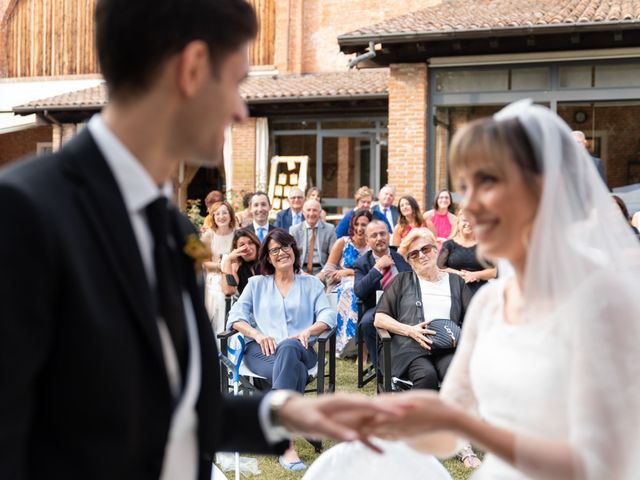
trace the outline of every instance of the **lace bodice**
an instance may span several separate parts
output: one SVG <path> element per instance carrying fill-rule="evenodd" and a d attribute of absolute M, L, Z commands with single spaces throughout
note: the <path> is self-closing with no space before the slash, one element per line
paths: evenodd
<path fill-rule="evenodd" d="M 607 295 L 607 283 L 613 291 L 616 282 L 609 273 L 601 278 L 593 278 L 576 288 L 576 293 L 562 305 L 523 324 L 511 325 L 504 320 L 504 295 L 505 281 L 496 281 L 485 287 L 474 297 L 467 314 L 460 344 L 441 390 L 442 398 L 476 413 L 490 424 L 507 429 L 517 434 L 516 453 L 525 449 L 534 437 L 561 441 L 570 445 L 587 471 L 585 478 L 632 478 L 612 473 L 611 457 L 621 456 L 623 449 L 636 448 L 623 444 L 622 439 L 630 437 L 619 409 L 631 409 L 637 395 L 616 396 L 615 391 L 628 386 L 614 384 L 607 372 L 610 368 L 629 369 L 628 374 L 616 378 L 632 378 L 638 371 L 638 366 L 624 365 L 624 356 L 616 356 L 616 351 L 638 351 L 638 347 L 629 345 L 632 341 L 624 338 L 624 323 L 632 320 L 628 315 L 638 308 L 634 299 L 618 299 Z M 489 453 L 483 465 L 474 478 L 531 478 L 523 473 Z"/>

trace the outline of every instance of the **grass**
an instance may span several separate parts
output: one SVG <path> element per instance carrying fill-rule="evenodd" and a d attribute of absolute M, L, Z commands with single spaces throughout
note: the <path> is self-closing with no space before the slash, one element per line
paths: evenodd
<path fill-rule="evenodd" d="M 357 392 L 372 396 L 376 393 L 373 382 L 371 382 L 362 389 L 358 389 L 356 381 L 357 377 L 357 370 L 355 361 L 351 360 L 344 360 L 336 359 L 336 389 L 339 391 L 348 391 Z M 296 473 L 287 471 L 282 468 L 278 462 L 277 457 L 273 456 L 256 456 L 262 474 L 251 478 L 259 479 L 278 480 L 292 480 L 302 478 L 304 472 Z M 450 473 L 454 480 L 465 480 L 471 476 L 472 471 L 465 468 L 466 467 L 456 458 L 443 461 L 444 465 Z M 310 445 L 305 440 L 297 439 L 295 445 L 300 457 L 309 466 L 318 456 Z M 326 441 L 323 444 L 325 450 L 336 442 Z M 227 478 L 234 479 L 234 471 L 226 472 Z"/>

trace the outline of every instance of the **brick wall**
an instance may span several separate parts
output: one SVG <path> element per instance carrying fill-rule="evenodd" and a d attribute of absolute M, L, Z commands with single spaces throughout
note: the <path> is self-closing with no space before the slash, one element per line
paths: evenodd
<path fill-rule="evenodd" d="M 628 178 L 628 163 L 631 159 L 640 161 L 640 127 L 636 124 L 640 114 L 640 106 L 636 105 L 627 106 L 618 104 L 609 106 L 602 104 L 594 108 L 589 105 L 558 106 L 558 113 L 569 125 L 572 130 L 582 130 L 589 139 L 594 133 L 597 140 L 596 145 L 590 145 L 591 152 L 602 158 L 608 184 L 612 188 L 640 181 L 637 177 Z M 439 121 L 449 122 L 451 135 L 467 122 L 492 115 L 502 107 L 496 106 L 476 106 L 472 107 L 450 107 L 448 118 L 445 109 L 440 109 L 437 113 Z M 446 171 L 446 161 L 450 139 L 443 126 L 436 128 L 436 176 L 438 188 L 445 188 L 447 184 Z M 574 116 L 578 109 L 587 113 L 587 119 L 582 123 L 575 123 Z"/>
<path fill-rule="evenodd" d="M 255 159 L 256 151 L 256 118 L 250 118 L 241 124 L 234 126 L 232 130 L 232 163 L 233 167 L 232 182 L 235 190 L 255 191 L 256 173 Z"/>
<path fill-rule="evenodd" d="M 622 105 L 593 107 L 586 105 L 580 106 L 558 106 L 558 113 L 569 125 L 572 130 L 582 130 L 589 139 L 595 133 L 600 145 L 590 145 L 590 148 L 600 148 L 595 153 L 601 157 L 605 170 L 608 185 L 612 188 L 640 181 L 640 172 L 633 178 L 627 178 L 627 167 L 630 160 L 640 161 L 640 128 L 637 123 L 640 116 L 640 106 L 636 105 L 626 106 Z M 575 122 L 574 115 L 577 110 L 581 110 L 588 114 L 585 122 L 579 124 Z"/>
<path fill-rule="evenodd" d="M 302 55 L 303 33 L 304 24 L 303 22 L 304 0 L 290 0 L 284 1 L 276 0 L 275 6 L 276 12 L 275 27 L 275 42 L 274 61 L 276 69 L 281 73 L 300 73 L 302 70 Z"/>
<path fill-rule="evenodd" d="M 0 166 L 7 164 L 27 156 L 35 154 L 37 150 L 37 142 L 51 142 L 52 138 L 52 128 L 49 126 L 40 126 L 34 128 L 0 135 Z"/>
<path fill-rule="evenodd" d="M 388 175 L 388 182 L 397 187 L 397 196 L 406 195 L 413 195 L 424 210 L 426 190 L 426 154 L 427 124 L 426 120 L 427 110 L 427 69 L 426 64 L 393 64 L 390 71 L 389 88 L 389 137 L 388 156 L 389 160 Z"/>
<path fill-rule="evenodd" d="M 302 40 L 304 44 L 296 46 L 302 53 L 302 71 L 307 72 L 346 70 L 349 59 L 354 55 L 348 57 L 340 52 L 337 40 L 338 36 L 363 27 L 372 25 L 387 19 L 440 3 L 439 0 L 304 0 L 304 24 Z M 277 4 L 285 4 L 289 2 L 282 1 Z M 284 6 L 276 8 L 284 9 Z"/>

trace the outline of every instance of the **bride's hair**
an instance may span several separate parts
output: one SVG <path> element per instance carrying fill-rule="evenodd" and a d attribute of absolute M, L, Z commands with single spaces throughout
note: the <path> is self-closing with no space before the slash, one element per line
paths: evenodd
<path fill-rule="evenodd" d="M 536 159 L 535 152 L 525 131 L 517 118 L 500 121 L 490 117 L 470 122 L 457 131 L 452 140 L 450 151 L 450 167 L 454 176 L 461 170 L 465 169 L 478 158 L 483 158 L 490 161 L 503 173 L 507 161 L 513 161 L 521 173 L 526 183 L 539 198 L 540 193 L 535 177 L 541 175 L 543 170 L 543 163 L 541 159 Z"/>

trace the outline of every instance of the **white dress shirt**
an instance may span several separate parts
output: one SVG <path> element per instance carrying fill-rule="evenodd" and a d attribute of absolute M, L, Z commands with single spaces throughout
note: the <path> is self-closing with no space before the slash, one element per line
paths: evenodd
<path fill-rule="evenodd" d="M 386 218 L 389 224 L 392 228 L 395 226 L 393 221 L 393 217 L 391 209 L 391 207 L 386 208 L 381 205 L 379 205 L 379 207 L 383 214 Z"/>
<path fill-rule="evenodd" d="M 108 128 L 100 114 L 92 117 L 87 127 L 113 174 L 126 206 L 150 286 L 155 289 L 156 277 L 153 256 L 153 237 L 147 221 L 145 208 L 159 196 L 172 197 L 172 187 L 169 181 L 160 189 L 142 165 Z M 199 339 L 195 314 L 188 291 L 182 290 L 189 345 L 189 362 L 184 392 L 173 413 L 160 480 L 196 479 L 198 470 L 198 441 L 197 434 L 198 420 L 195 406 L 199 396 L 201 383 L 201 360 Z M 161 317 L 157 321 L 164 358 L 171 389 L 175 397 L 179 395 L 181 380 L 177 357 L 166 324 Z M 268 441 L 273 444 L 289 437 L 285 429 L 272 427 L 269 416 L 269 393 L 262 402 L 259 411 L 259 421 Z"/>
<path fill-rule="evenodd" d="M 268 233 L 269 231 L 269 225 L 268 221 L 265 225 L 260 225 L 253 221 L 253 225 L 255 233 L 259 240 L 262 242 Z M 261 228 L 263 231 L 263 237 L 261 240 L 259 232 Z"/>

